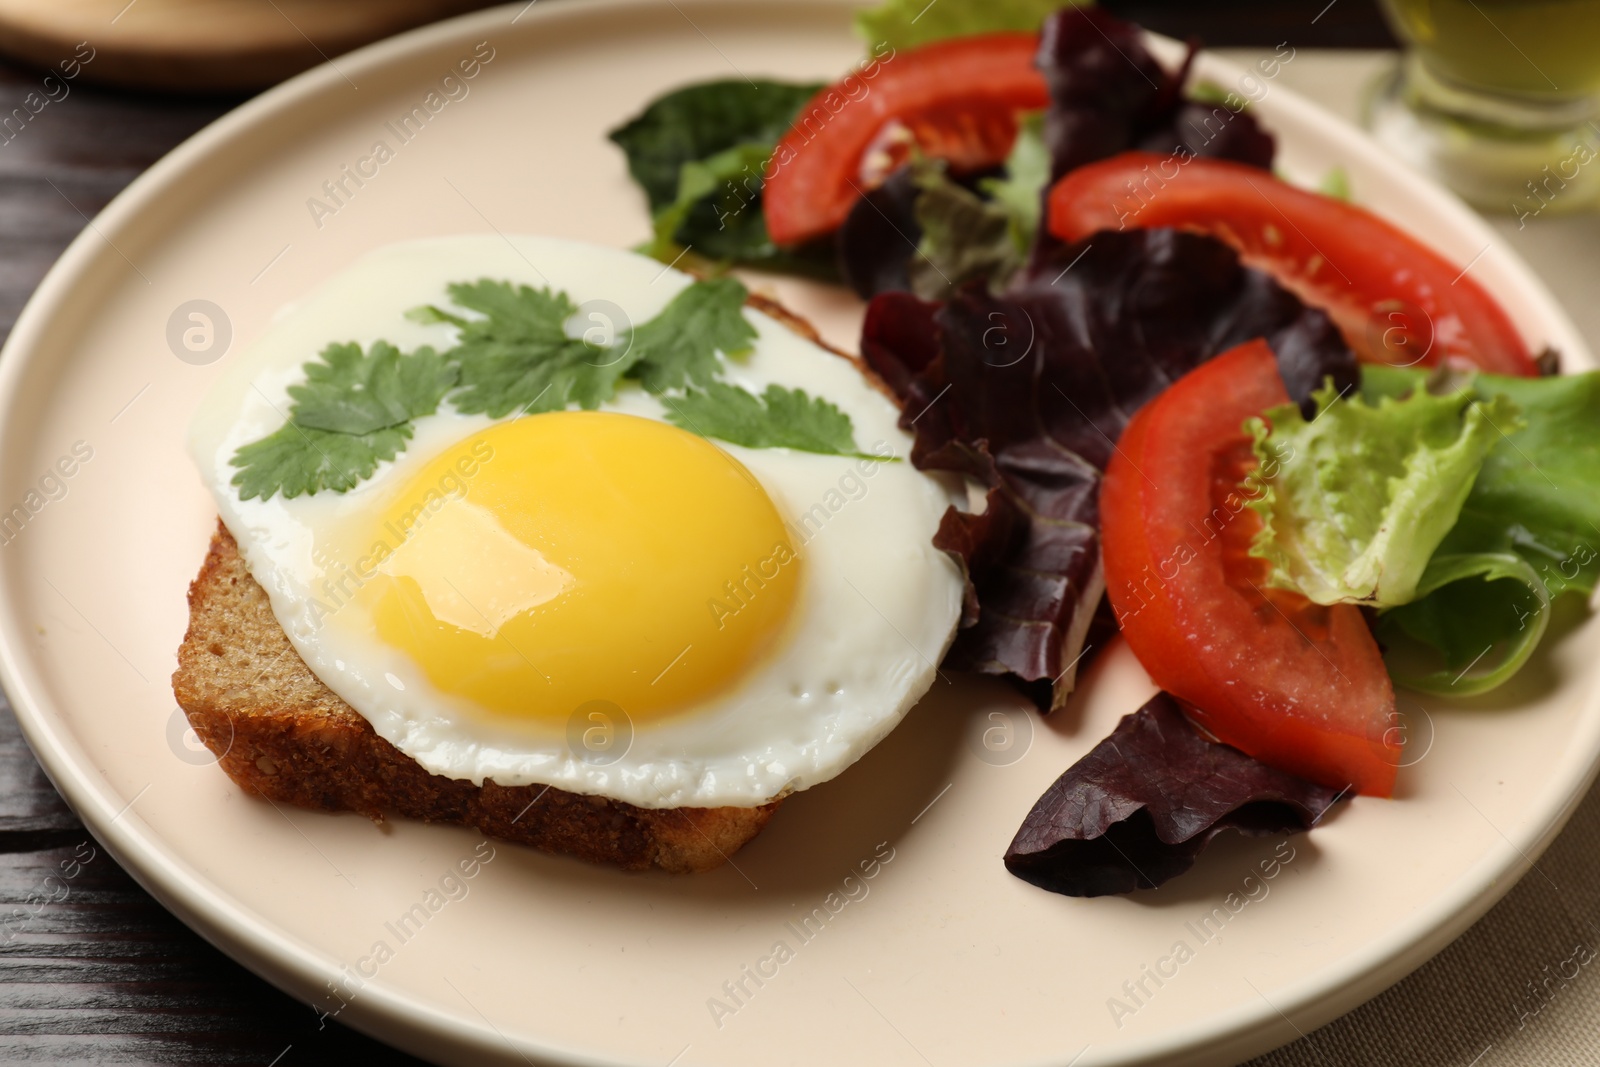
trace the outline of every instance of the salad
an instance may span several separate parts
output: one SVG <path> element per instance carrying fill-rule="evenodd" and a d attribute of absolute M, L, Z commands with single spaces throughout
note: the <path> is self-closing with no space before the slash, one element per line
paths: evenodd
<path fill-rule="evenodd" d="M 1224 829 L 1263 835 L 1309 829 L 1342 797 L 1391 795 L 1404 757 L 1396 688 L 1452 698 L 1501 686 L 1534 656 L 1558 598 L 1592 593 L 1600 565 L 1600 372 L 1559 376 L 1557 353 L 1531 351 L 1497 301 L 1465 269 L 1351 200 L 1340 176 L 1311 191 L 1274 174 L 1275 139 L 1242 95 L 1189 79 L 1190 59 L 1169 70 L 1150 51 L 1140 30 L 1095 8 L 1027 0 L 887 4 L 858 15 L 864 58 L 830 85 L 720 80 L 670 91 L 613 134 L 653 213 L 652 256 L 712 275 L 735 265 L 834 279 L 869 300 L 859 351 L 900 402 L 918 468 L 961 473 L 987 492 L 982 511 L 949 510 L 934 540 L 966 573 L 965 613 L 946 666 L 1008 677 L 1048 712 L 1066 703 L 1084 663 L 1118 631 L 1162 691 L 1056 781 L 1026 816 L 1004 860 L 1014 874 L 1051 891 L 1087 896 L 1153 887 L 1189 868 L 1206 842 Z M 1285 44 L 1260 69 L 1293 59 Z"/>

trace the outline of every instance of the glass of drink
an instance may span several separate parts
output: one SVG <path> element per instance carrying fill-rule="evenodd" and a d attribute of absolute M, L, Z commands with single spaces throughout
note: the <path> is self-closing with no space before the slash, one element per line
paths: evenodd
<path fill-rule="evenodd" d="M 1396 72 L 1369 100 L 1367 122 L 1381 142 L 1482 209 L 1512 214 L 1520 219 L 1586 207 L 1600 197 L 1600 0 L 1381 0 L 1388 21 L 1408 48 Z"/>

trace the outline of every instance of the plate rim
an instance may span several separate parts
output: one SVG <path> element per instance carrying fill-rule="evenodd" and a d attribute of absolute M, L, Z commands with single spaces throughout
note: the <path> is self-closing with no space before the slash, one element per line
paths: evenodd
<path fill-rule="evenodd" d="M 1390 987 L 1456 939 L 1527 874 L 1573 813 L 1600 771 L 1600 687 L 1586 696 L 1578 730 L 1529 810 L 1538 813 L 1511 836 L 1490 823 L 1502 840 L 1391 934 L 1292 984 L 1285 995 L 1131 1041 L 1100 1065 L 1158 1062 L 1173 1058 L 1259 1055 L 1301 1035 L 1290 1014 L 1319 1027 Z M 32 664 L 7 569 L 0 566 L 0 682 L 11 699 L 20 730 L 51 782 L 88 829 L 141 886 L 195 931 L 238 963 L 308 1004 L 341 969 L 333 958 L 262 918 L 164 847 L 164 839 L 136 819 L 122 819 L 138 798 L 125 801 L 71 731 L 51 725 L 59 720 Z M 74 238 L 31 295 L 0 352 L 0 440 L 8 436 L 34 364 L 49 355 L 41 344 L 80 279 L 117 253 L 109 240 L 141 222 L 142 212 L 257 124 L 279 116 L 345 81 L 345 72 L 377 72 L 492 27 L 503 31 L 527 16 L 530 28 L 555 20 L 611 18 L 630 8 L 654 7 L 652 0 L 566 0 L 560 3 L 511 3 L 441 21 L 379 41 L 308 70 L 245 102 L 193 134 L 133 180 Z M 517 1044 L 485 1018 L 482 1028 L 373 979 L 339 1016 L 340 1022 L 408 1052 L 462 1062 L 538 1060 L 587 1067 L 612 1067 L 621 1062 L 519 1033 Z M 1288 88 L 1277 87 L 1274 105 L 1339 152 L 1371 159 L 1396 182 L 1432 200 L 1443 218 L 1496 256 L 1536 304 L 1519 317 L 1545 324 L 1562 351 L 1586 367 L 1595 365 L 1580 334 L 1543 282 L 1485 221 L 1451 194 L 1386 157 L 1360 130 Z M 855 8 L 858 0 L 761 0 L 767 7 Z M 1243 68 L 1209 51 L 1200 55 L 1198 70 L 1238 74 Z M 681 0 L 688 8 L 728 6 L 727 0 Z"/>

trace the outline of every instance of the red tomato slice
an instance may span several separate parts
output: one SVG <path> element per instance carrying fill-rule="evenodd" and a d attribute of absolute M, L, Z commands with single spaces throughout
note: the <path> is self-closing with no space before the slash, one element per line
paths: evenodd
<path fill-rule="evenodd" d="M 1205 232 L 1232 245 L 1247 264 L 1267 271 L 1311 305 L 1327 310 L 1361 360 L 1399 366 L 1434 365 L 1450 357 L 1498 374 L 1529 376 L 1539 373 L 1535 361 L 1503 309 L 1462 269 L 1376 215 L 1344 201 L 1294 188 L 1254 168 L 1222 160 L 1126 153 L 1073 170 L 1054 186 L 1049 197 L 1049 229 L 1056 236 L 1072 242 L 1104 229 L 1175 227 Z"/>
<path fill-rule="evenodd" d="M 1193 719 L 1218 739 L 1272 765 L 1331 787 L 1350 785 L 1362 794 L 1391 794 L 1399 761 L 1392 686 L 1378 648 L 1356 606 L 1322 607 L 1295 593 L 1265 589 L 1265 562 L 1247 554 L 1261 521 L 1238 488 L 1256 464 L 1242 422 L 1288 400 L 1272 352 L 1262 340 L 1240 346 L 1185 375 L 1141 409 L 1127 425 L 1105 474 L 1101 495 L 1102 548 L 1108 595 L 1130 646 L 1155 682 L 1185 703 Z"/>
<path fill-rule="evenodd" d="M 950 160 L 955 169 L 976 170 L 1004 161 L 1016 137 L 1015 112 L 1041 108 L 1049 104 L 1047 85 L 1032 64 L 1038 48 L 1037 34 L 997 33 L 941 41 L 864 64 L 859 71 L 819 92 L 798 114 L 793 127 L 776 146 L 765 177 L 763 205 L 769 236 L 780 245 L 796 243 L 837 230 L 861 194 L 880 182 L 915 146 L 926 156 Z"/>

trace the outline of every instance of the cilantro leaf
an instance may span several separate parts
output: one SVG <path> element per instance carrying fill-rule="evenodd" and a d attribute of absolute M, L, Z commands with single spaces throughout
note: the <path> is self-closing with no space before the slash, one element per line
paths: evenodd
<path fill-rule="evenodd" d="M 663 398 L 669 422 L 701 435 L 753 448 L 784 447 L 806 452 L 852 456 L 876 460 L 886 458 L 858 451 L 850 417 L 824 398 L 808 396 L 804 391 L 770 384 L 760 397 L 739 387 L 720 382 L 711 382 L 703 389 L 691 390 L 681 396 Z"/>
<path fill-rule="evenodd" d="M 357 343 L 331 344 L 322 351 L 319 361 L 305 363 L 306 383 L 290 387 L 288 393 L 295 402 L 291 418 L 298 426 L 360 436 L 436 412 L 439 401 L 456 382 L 456 368 L 431 348 L 425 347 L 407 356 L 385 341 L 376 341 L 365 354 Z"/>
<path fill-rule="evenodd" d="M 748 352 L 758 332 L 742 314 L 748 292 L 740 282 L 728 276 L 693 283 L 673 298 L 657 317 L 632 329 L 626 343 L 626 357 L 631 376 L 636 377 L 647 391 L 658 394 L 692 384 L 707 387 L 720 372 L 717 351 L 733 357 Z"/>
<path fill-rule="evenodd" d="M 380 462 L 395 458 L 404 449 L 413 432 L 409 421 L 359 435 L 300 426 L 291 419 L 274 433 L 238 449 L 230 463 L 242 469 L 231 480 L 240 490 L 240 500 L 269 499 L 278 491 L 287 499 L 328 489 L 344 493 L 372 475 Z"/>
<path fill-rule="evenodd" d="M 303 367 L 307 380 L 287 390 L 293 401 L 287 422 L 274 433 L 238 449 L 229 463 L 240 470 L 232 479 L 242 499 L 269 499 L 280 490 L 287 499 L 328 488 L 343 493 L 371 475 L 379 463 L 399 455 L 412 435 L 411 419 L 433 414 L 443 396 L 456 381 L 456 367 L 428 346 L 406 356 L 388 342 L 376 341 L 365 352 L 355 343 L 332 343 Z"/>
<path fill-rule="evenodd" d="M 454 304 L 480 314 L 481 318 L 467 319 L 431 306 L 412 312 L 412 320 L 449 323 L 460 330 L 457 345 L 446 354 L 459 364 L 459 387 L 449 396 L 456 409 L 467 414 L 485 413 L 497 419 L 514 411 L 525 414 L 562 410 L 574 402 L 589 410 L 613 396 L 617 380 L 630 364 L 626 353 L 618 355 L 566 334 L 565 324 L 578 310 L 566 293 L 485 279 L 472 283 L 453 283 L 447 290 Z"/>
<path fill-rule="evenodd" d="M 1268 584 L 1298 591 L 1319 604 L 1353 603 L 1389 608 L 1413 601 L 1430 558 L 1456 522 L 1488 453 L 1502 440 L 1500 428 L 1511 431 L 1522 428 L 1516 404 L 1503 397 L 1477 399 L 1469 389 L 1439 396 L 1420 389 L 1404 398 L 1340 399 L 1331 383 L 1314 395 L 1319 412 L 1308 422 L 1292 402 L 1246 421 L 1259 464 L 1252 481 L 1249 504 L 1264 520 L 1249 553 L 1270 563 Z"/>

